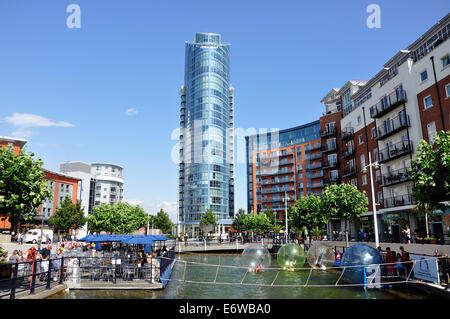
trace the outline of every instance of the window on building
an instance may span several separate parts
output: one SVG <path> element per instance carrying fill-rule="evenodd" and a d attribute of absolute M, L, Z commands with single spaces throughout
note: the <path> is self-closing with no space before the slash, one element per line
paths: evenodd
<path fill-rule="evenodd" d="M 364 142 L 363 137 L 362 133 L 361 135 L 359 135 L 358 141 L 359 139 L 359 144 L 363 144 Z"/>
<path fill-rule="evenodd" d="M 435 122 L 432 122 L 427 124 L 427 128 L 429 143 L 433 145 L 436 137 L 436 127 Z"/>
<path fill-rule="evenodd" d="M 367 175 L 362 175 L 362 185 L 367 185 Z"/>
<path fill-rule="evenodd" d="M 378 197 L 378 203 L 382 203 L 383 201 L 383 193 L 384 192 L 380 191 L 377 193 Z"/>
<path fill-rule="evenodd" d="M 432 99 L 431 95 L 428 95 L 428 96 L 424 98 L 424 109 L 426 109 L 434 105 L 432 103 Z"/>
<path fill-rule="evenodd" d="M 373 140 L 376 136 L 378 134 L 376 133 L 376 129 L 374 126 L 371 130 L 371 136 Z"/>
<path fill-rule="evenodd" d="M 447 67 L 449 64 L 450 66 L 450 57 L 448 53 L 447 55 L 442 58 L 441 57 L 442 65 L 443 69 Z"/>
<path fill-rule="evenodd" d="M 335 123 L 333 122 L 329 123 L 327 123 L 326 126 L 327 131 L 329 132 L 333 132 L 335 127 Z"/>
<path fill-rule="evenodd" d="M 362 153 L 360 157 L 361 167 L 364 167 L 366 165 L 365 162 L 365 155 L 363 154 Z"/>
<path fill-rule="evenodd" d="M 446 85 L 445 88 L 446 93 L 446 97 L 450 97 L 450 83 Z"/>
<path fill-rule="evenodd" d="M 361 116 L 358 116 L 357 119 L 357 124 L 360 125 L 361 123 Z"/>
<path fill-rule="evenodd" d="M 428 79 L 427 70 L 425 70 L 421 72 L 420 75 L 421 82 L 423 82 Z"/>

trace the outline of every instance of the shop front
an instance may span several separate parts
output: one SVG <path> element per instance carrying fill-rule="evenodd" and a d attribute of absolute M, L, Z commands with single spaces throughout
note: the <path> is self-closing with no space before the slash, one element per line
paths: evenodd
<path fill-rule="evenodd" d="M 422 211 L 417 212 L 413 216 L 415 223 L 416 227 L 412 230 L 416 241 L 424 243 L 450 244 L 450 207 L 447 206 L 444 210 L 440 210 L 440 209 L 429 212 L 428 216 Z M 427 232 L 426 221 L 428 218 L 428 234 Z"/>
<path fill-rule="evenodd" d="M 381 242 L 403 243 L 402 242 L 406 243 L 406 236 L 403 231 L 410 225 L 409 215 L 407 211 L 400 211 L 396 212 L 389 212 L 382 215 L 380 228 Z"/>

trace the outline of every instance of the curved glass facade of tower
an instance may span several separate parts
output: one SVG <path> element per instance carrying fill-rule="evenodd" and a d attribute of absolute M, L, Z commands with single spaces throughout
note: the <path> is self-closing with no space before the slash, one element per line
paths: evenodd
<path fill-rule="evenodd" d="M 220 35 L 209 33 L 196 33 L 194 42 L 186 42 L 185 53 L 185 72 L 184 85 L 181 89 L 180 122 L 180 156 L 179 179 L 179 223 L 184 224 L 198 224 L 202 215 L 210 208 L 219 220 L 234 216 L 233 125 L 233 90 L 230 85 L 229 66 L 229 44 L 221 42 Z"/>

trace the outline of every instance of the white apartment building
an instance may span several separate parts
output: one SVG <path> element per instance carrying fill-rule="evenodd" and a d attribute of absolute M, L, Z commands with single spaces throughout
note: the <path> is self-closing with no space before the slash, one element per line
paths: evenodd
<path fill-rule="evenodd" d="M 94 200 L 94 205 L 97 206 L 103 203 L 115 204 L 123 200 L 123 196 L 124 184 L 124 180 L 122 176 L 123 167 L 119 165 L 101 162 L 92 162 L 91 165 L 91 174 L 96 177 L 96 182 Z"/>

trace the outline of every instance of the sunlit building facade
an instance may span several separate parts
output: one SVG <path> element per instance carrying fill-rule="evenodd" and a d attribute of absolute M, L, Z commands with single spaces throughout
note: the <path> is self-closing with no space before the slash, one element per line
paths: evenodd
<path fill-rule="evenodd" d="M 234 91 L 230 84 L 229 66 L 230 62 L 230 44 L 222 43 L 220 34 L 206 33 L 195 33 L 195 42 L 186 42 L 185 49 L 185 75 L 184 84 L 180 91 L 180 128 L 178 218 L 178 222 L 181 227 L 180 231 L 194 234 L 199 231 L 198 227 L 201 217 L 208 208 L 212 210 L 219 222 L 234 217 L 234 158 L 233 133 L 234 121 L 233 117 L 234 109 Z"/>

